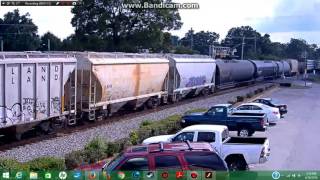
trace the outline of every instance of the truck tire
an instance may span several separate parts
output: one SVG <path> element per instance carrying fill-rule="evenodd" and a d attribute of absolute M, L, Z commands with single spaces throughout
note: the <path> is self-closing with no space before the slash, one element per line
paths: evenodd
<path fill-rule="evenodd" d="M 227 164 L 230 171 L 244 171 L 249 169 L 247 164 L 243 157 L 244 156 L 239 155 L 238 156 L 234 156 L 226 159 Z"/>
<path fill-rule="evenodd" d="M 238 136 L 243 137 L 248 137 L 251 135 L 249 134 L 253 135 L 250 133 L 251 132 L 248 128 L 242 127 L 244 128 L 240 128 L 238 131 Z"/>

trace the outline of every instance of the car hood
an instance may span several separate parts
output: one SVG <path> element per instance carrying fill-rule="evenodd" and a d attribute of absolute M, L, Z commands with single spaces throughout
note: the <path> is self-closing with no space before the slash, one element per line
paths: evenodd
<path fill-rule="evenodd" d="M 143 144 L 149 144 L 163 142 L 168 142 L 172 139 L 170 138 L 174 136 L 172 135 L 159 135 L 161 136 L 156 136 L 145 139 L 142 143 Z"/>

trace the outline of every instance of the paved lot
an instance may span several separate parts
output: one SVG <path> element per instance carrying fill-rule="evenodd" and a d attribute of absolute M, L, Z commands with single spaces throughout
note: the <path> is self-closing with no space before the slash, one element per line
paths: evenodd
<path fill-rule="evenodd" d="M 296 87 L 288 88 L 282 88 L 270 94 L 266 94 L 263 96 L 274 98 L 288 105 L 288 113 L 276 126 L 270 127 L 266 133 L 258 133 L 254 136 L 266 136 L 270 139 L 271 155 L 269 160 L 267 163 L 251 167 L 251 170 L 320 170 L 320 84 L 312 84 L 311 88 Z M 301 81 L 300 83 L 304 85 Z"/>

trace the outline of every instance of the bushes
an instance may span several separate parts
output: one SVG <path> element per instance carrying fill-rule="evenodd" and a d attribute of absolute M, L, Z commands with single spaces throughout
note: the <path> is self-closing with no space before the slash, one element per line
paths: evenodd
<path fill-rule="evenodd" d="M 84 164 L 91 164 L 105 159 L 112 156 L 117 153 L 121 152 L 126 147 L 132 145 L 130 144 L 130 140 L 131 139 L 127 138 L 120 139 L 115 142 L 107 142 L 101 138 L 95 138 L 87 144 L 83 150 L 75 151 L 65 155 L 65 160 L 66 168 L 70 170 L 74 169 Z"/>
<path fill-rule="evenodd" d="M 101 138 L 95 138 L 86 145 L 83 151 L 83 155 L 87 162 L 90 163 L 94 163 L 107 157 L 107 151 L 108 149 L 106 141 L 105 141 Z"/>
<path fill-rule="evenodd" d="M 63 159 L 52 157 L 40 157 L 42 158 L 37 158 L 31 161 L 23 163 L 17 161 L 12 159 L 0 159 L 0 169 L 13 170 L 32 171 L 51 170 L 64 170 L 65 168 L 65 162 Z"/>
<path fill-rule="evenodd" d="M 244 101 L 244 97 L 242 96 L 237 96 L 237 102 L 243 102 Z"/>
<path fill-rule="evenodd" d="M 145 139 L 149 137 L 154 136 L 167 134 L 171 134 L 181 129 L 180 122 L 181 116 L 177 115 L 173 115 L 165 119 L 155 122 L 153 122 L 148 125 L 142 126 L 137 130 L 134 131 L 130 133 L 130 142 L 134 145 L 139 144 Z"/>
<path fill-rule="evenodd" d="M 84 159 L 83 151 L 74 151 L 65 155 L 65 164 L 67 169 L 71 170 L 79 166 L 85 162 L 85 157 Z"/>
<path fill-rule="evenodd" d="M 252 98 L 253 97 L 253 93 L 251 92 L 250 92 L 246 94 L 246 98 Z"/>
<path fill-rule="evenodd" d="M 0 159 L 0 169 L 11 170 L 11 169 L 14 170 L 20 170 L 29 171 L 29 165 L 25 163 L 21 163 L 13 159 Z"/>
<path fill-rule="evenodd" d="M 52 157 L 41 157 L 28 162 L 29 166 L 31 171 L 35 171 L 50 170 L 64 170 L 65 168 L 65 161 L 63 159 Z"/>
<path fill-rule="evenodd" d="M 96 138 L 91 141 L 86 145 L 84 149 L 79 151 L 75 151 L 65 155 L 65 162 L 67 169 L 74 169 L 84 164 L 92 164 L 112 156 L 115 154 L 120 152 L 128 146 L 138 144 L 148 137 L 163 134 L 169 134 L 174 133 L 181 128 L 179 120 L 182 118 L 178 115 L 174 115 L 167 118 L 163 120 L 155 122 L 145 121 L 141 123 L 140 128 L 130 133 L 130 137 L 117 140 L 116 142 L 107 142 L 100 138 Z"/>
<path fill-rule="evenodd" d="M 265 90 L 263 88 L 258 88 L 258 93 L 261 93 Z"/>
<path fill-rule="evenodd" d="M 145 121 L 143 121 L 140 125 L 140 127 L 147 126 L 151 124 L 152 124 L 152 122 L 147 120 Z"/>
<path fill-rule="evenodd" d="M 83 164 L 91 164 L 99 161 L 104 159 L 108 157 L 108 146 L 106 141 L 105 141 L 101 138 L 95 138 L 87 144 L 83 150 L 75 151 L 65 155 L 65 162 L 67 169 L 73 169 Z"/>

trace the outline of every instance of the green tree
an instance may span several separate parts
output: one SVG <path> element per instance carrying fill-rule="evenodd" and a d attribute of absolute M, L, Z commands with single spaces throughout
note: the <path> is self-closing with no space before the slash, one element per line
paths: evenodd
<path fill-rule="evenodd" d="M 219 34 L 215 33 L 216 32 L 202 31 L 198 32 L 194 34 L 193 30 L 191 30 L 187 33 L 186 33 L 185 37 L 181 39 L 181 45 L 182 43 L 185 47 L 189 47 L 196 51 L 200 53 L 200 54 L 209 55 L 209 46 L 212 45 L 217 44 L 216 42 L 219 38 Z M 192 42 L 192 46 L 191 48 L 191 44 Z"/>
<path fill-rule="evenodd" d="M 309 46 L 305 40 L 301 39 L 296 39 L 292 38 L 288 44 L 286 50 L 286 54 L 288 58 L 299 59 L 301 59 L 301 56 L 304 51 L 310 52 L 309 51 Z M 310 55 L 308 52 L 308 56 Z"/>
<path fill-rule="evenodd" d="M 53 51 L 57 51 L 62 50 L 62 43 L 60 39 L 53 34 L 49 32 L 45 33 L 43 36 L 42 35 L 40 39 L 41 41 L 39 49 L 41 51 L 47 51 L 48 49 L 48 40 L 50 40 L 50 50 Z"/>
<path fill-rule="evenodd" d="M 35 50 L 39 47 L 40 41 L 38 34 L 37 36 L 37 31 L 38 27 L 34 24 L 28 13 L 21 15 L 18 9 L 16 9 L 12 12 L 9 12 L 4 15 L 3 19 L 0 20 L 0 35 L 2 38 L 4 42 L 4 50 L 7 51 L 18 51 Z"/>
<path fill-rule="evenodd" d="M 241 57 L 242 47 L 242 40 L 243 36 L 245 39 L 244 54 L 244 58 L 247 58 L 256 59 L 258 55 L 262 53 L 262 51 L 261 47 L 264 42 L 268 42 L 268 36 L 266 36 L 263 40 L 262 38 L 260 33 L 259 33 L 251 27 L 249 26 L 243 26 L 239 27 L 235 27 L 230 29 L 227 34 L 226 38 L 222 41 L 222 45 L 237 49 L 236 56 Z"/>
<path fill-rule="evenodd" d="M 182 24 L 180 16 L 177 9 L 153 9 L 131 8 L 125 8 L 123 4 L 151 2 L 154 3 L 171 2 L 171 0 L 94 0 L 84 0 L 81 6 L 77 6 L 72 9 L 74 16 L 72 20 L 72 24 L 76 29 L 74 37 L 83 44 L 88 44 L 91 36 L 95 36 L 95 39 L 98 39 L 102 41 L 106 41 L 108 43 L 103 43 L 104 50 L 119 51 L 136 51 L 139 49 L 161 49 L 164 38 L 163 31 L 176 30 L 180 28 Z"/>

